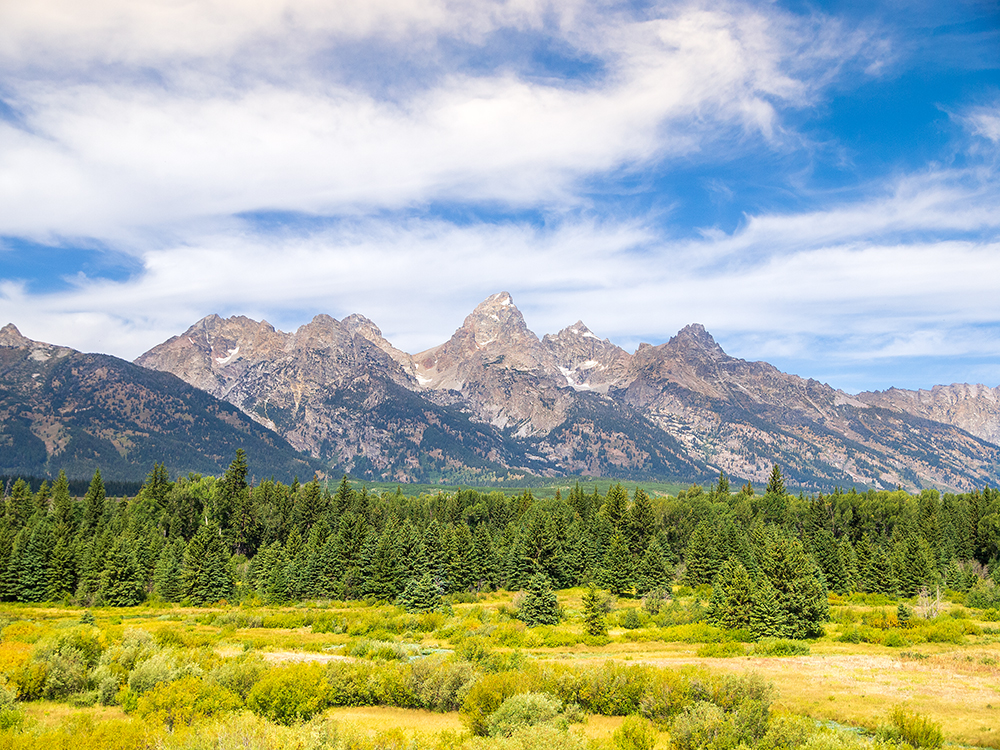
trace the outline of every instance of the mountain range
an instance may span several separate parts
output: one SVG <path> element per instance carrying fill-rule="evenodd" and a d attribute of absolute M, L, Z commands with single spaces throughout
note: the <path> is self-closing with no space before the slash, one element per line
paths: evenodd
<path fill-rule="evenodd" d="M 116 359 L 122 413 L 136 415 L 129 376 L 153 388 L 150 378 L 159 373 L 174 391 L 182 384 L 210 399 L 203 407 L 231 425 L 236 417 L 252 424 L 274 444 L 297 449 L 302 468 L 375 480 L 481 484 L 540 476 L 586 475 L 638 479 L 666 478 L 703 481 L 723 472 L 738 479 L 763 483 L 777 462 L 791 484 L 814 490 L 851 485 L 965 490 L 1000 480 L 1000 390 L 977 385 L 938 386 L 929 391 L 892 390 L 851 395 L 814 380 L 787 374 L 764 362 L 750 362 L 727 355 L 702 325 L 689 325 L 663 345 L 641 344 L 633 355 L 594 333 L 581 321 L 541 338 L 530 331 L 510 295 L 503 291 L 482 301 L 446 343 L 412 355 L 395 348 L 372 321 L 356 313 L 339 321 L 322 314 L 290 334 L 250 318 L 211 315 L 140 356 L 133 365 Z M 68 449 L 47 438 L 43 421 L 25 410 L 23 399 L 4 397 L 4 435 L 27 435 L 39 461 L 43 444 L 51 465 Z M 3 393 L 8 394 L 12 378 L 26 394 L 24 380 L 36 346 L 8 326 L 0 336 L 0 356 L 22 363 L 4 370 Z M 129 431 L 121 426 L 97 431 L 127 460 L 114 430 Z M 59 349 L 66 358 L 103 357 Z M 114 409 L 117 402 L 104 397 L 102 409 Z M 8 468 L 0 445 L 0 471 Z M 74 413 L 62 405 L 47 412 Z M 154 434 L 168 440 L 170 429 Z"/>

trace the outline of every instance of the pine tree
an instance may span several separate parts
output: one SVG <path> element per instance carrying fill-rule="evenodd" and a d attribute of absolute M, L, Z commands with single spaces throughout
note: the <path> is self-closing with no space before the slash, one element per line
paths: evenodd
<path fill-rule="evenodd" d="M 718 558 L 715 543 L 715 536 L 714 529 L 708 521 L 702 521 L 696 527 L 690 537 L 685 557 L 685 567 L 684 582 L 691 586 L 695 586 L 711 583 L 721 566 L 721 562 Z"/>
<path fill-rule="evenodd" d="M 468 526 L 463 522 L 456 526 L 452 535 L 448 557 L 449 561 L 449 576 L 451 583 L 451 592 L 469 591 L 473 586 L 474 580 L 474 562 L 475 552 L 472 534 Z"/>
<path fill-rule="evenodd" d="M 420 613 L 433 611 L 441 607 L 441 590 L 429 572 L 425 572 L 418 578 L 411 579 L 397 599 L 397 603 L 408 612 L 415 613 Z"/>
<path fill-rule="evenodd" d="M 754 594 L 752 582 L 746 568 L 736 558 L 730 558 L 721 567 L 713 582 L 713 591 L 708 610 L 708 621 L 720 627 L 732 630 L 750 627 L 752 612 L 754 608 Z"/>
<path fill-rule="evenodd" d="M 609 489 L 602 511 L 615 530 L 620 529 L 626 517 L 628 498 L 627 492 L 621 484 L 616 484 Z"/>
<path fill-rule="evenodd" d="M 70 529 L 64 524 L 60 523 L 56 527 L 54 533 L 55 541 L 49 561 L 49 566 L 47 574 L 48 594 L 47 598 L 51 601 L 59 601 L 68 598 L 76 590 L 76 574 L 75 551 Z M 54 501 L 59 496 L 55 493 Z"/>
<path fill-rule="evenodd" d="M 70 496 L 68 480 L 64 471 L 60 470 L 59 475 L 53 487 L 50 510 L 54 524 L 57 528 L 61 525 L 72 531 L 72 502 Z"/>
<path fill-rule="evenodd" d="M 218 526 L 211 522 L 203 524 L 187 546 L 183 558 L 181 573 L 181 581 L 182 595 L 196 604 L 206 604 L 228 598 L 232 595 L 233 583 L 227 563 L 229 558 Z"/>
<path fill-rule="evenodd" d="M 518 618 L 531 627 L 538 625 L 551 625 L 558 624 L 560 617 L 556 596 L 551 589 L 549 580 L 544 574 L 538 573 L 531 578 L 526 589 L 518 611 Z"/>
<path fill-rule="evenodd" d="M 105 511 L 106 492 L 99 468 L 95 473 L 83 501 L 84 509 L 82 528 L 86 532 L 93 532 L 97 530 L 103 519 Z"/>
<path fill-rule="evenodd" d="M 753 598 L 754 604 L 750 618 L 750 629 L 755 639 L 768 638 L 782 638 L 787 636 L 787 618 L 778 600 L 778 593 L 765 576 L 761 575 L 754 581 Z"/>
<path fill-rule="evenodd" d="M 647 548 L 638 566 L 634 579 L 636 595 L 640 597 L 644 596 L 650 591 L 667 587 L 671 575 L 661 553 L 659 544 L 654 540 Z"/>
<path fill-rule="evenodd" d="M 49 581 L 48 570 L 54 542 L 50 518 L 39 511 L 24 530 L 26 537 L 24 546 L 20 551 L 18 562 L 18 597 L 20 601 L 31 602 L 45 601 L 49 592 Z"/>
<path fill-rule="evenodd" d="M 841 540 L 838 546 L 837 553 L 840 566 L 844 573 L 844 582 L 843 589 L 845 593 L 848 593 L 859 590 L 860 578 L 858 558 L 849 539 L 845 536 Z"/>
<path fill-rule="evenodd" d="M 717 482 L 716 487 L 713 493 L 718 500 L 729 501 L 730 497 L 730 483 L 728 478 L 723 471 L 720 470 L 719 476 Z"/>
<path fill-rule="evenodd" d="M 843 567 L 839 553 L 837 543 L 832 533 L 824 528 L 820 528 L 813 533 L 811 543 L 811 549 L 813 556 L 823 573 L 828 589 L 843 594 L 848 593 L 849 589 L 847 585 L 847 574 Z"/>
<path fill-rule="evenodd" d="M 183 540 L 179 538 L 163 546 L 158 557 L 153 576 L 154 592 L 163 600 L 169 602 L 179 601 L 182 597 L 180 574 L 185 546 Z"/>
<path fill-rule="evenodd" d="M 646 492 L 636 487 L 632 505 L 629 511 L 627 525 L 630 551 L 637 559 L 641 559 L 650 543 L 654 537 L 656 529 L 656 519 L 652 503 Z"/>
<path fill-rule="evenodd" d="M 821 572 L 805 553 L 800 541 L 786 538 L 777 538 L 764 557 L 761 568 L 776 591 L 779 605 L 784 613 L 789 637 L 796 638 L 811 638 L 822 634 L 822 623 L 826 621 L 828 614 L 827 592 L 824 586 Z"/>
<path fill-rule="evenodd" d="M 632 578 L 633 562 L 627 546 L 621 534 L 616 534 L 607 550 L 603 560 L 600 575 L 600 584 L 619 597 L 631 590 L 633 586 Z"/>
<path fill-rule="evenodd" d="M 134 606 L 145 600 L 145 575 L 136 557 L 135 540 L 128 534 L 117 539 L 110 547 L 104 569 L 101 574 L 100 585 L 97 598 L 102 604 L 109 606 Z"/>
<path fill-rule="evenodd" d="M 473 539 L 473 575 L 476 588 L 482 590 L 494 590 L 499 583 L 500 561 L 487 527 L 486 523 L 481 523 L 476 528 Z"/>
<path fill-rule="evenodd" d="M 14 483 L 10 495 L 6 500 L 6 513 L 10 526 L 15 529 L 20 529 L 26 525 L 35 511 L 35 504 L 31 492 L 30 487 L 24 479 L 19 478 Z"/>
<path fill-rule="evenodd" d="M 766 487 L 765 494 L 769 494 L 782 497 L 786 495 L 786 490 L 780 467 L 776 464 L 774 464 Z"/>
<path fill-rule="evenodd" d="M 585 629 L 588 635 L 598 637 L 607 635 L 607 628 L 601 600 L 595 588 L 591 584 L 583 598 Z"/>

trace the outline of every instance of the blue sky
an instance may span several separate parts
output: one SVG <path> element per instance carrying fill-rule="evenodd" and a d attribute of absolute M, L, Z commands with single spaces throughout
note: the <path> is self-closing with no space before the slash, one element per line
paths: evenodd
<path fill-rule="evenodd" d="M 395 345 L 413 353 L 446 340 L 476 303 L 495 291 L 509 290 L 535 333 L 553 332 L 578 320 L 631 351 L 641 340 L 660 344 L 689 322 L 701 322 L 734 356 L 762 360 L 849 391 L 958 382 L 1000 383 L 1000 15 L 995 2 L 647 2 L 387 0 L 345 3 L 316 0 L 144 0 L 39 0 L 0 6 L 0 322 L 12 321 L 29 337 L 132 358 L 208 314 L 245 314 L 290 330 L 319 313 L 368 315 Z"/>

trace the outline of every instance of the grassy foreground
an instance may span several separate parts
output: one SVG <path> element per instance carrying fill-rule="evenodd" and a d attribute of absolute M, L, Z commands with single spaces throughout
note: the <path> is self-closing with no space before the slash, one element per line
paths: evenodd
<path fill-rule="evenodd" d="M 408 614 L 398 607 L 349 602 L 315 602 L 292 607 L 258 606 L 192 608 L 150 604 L 134 608 L 85 610 L 58 606 L 3 605 L 0 610 L 0 672 L 7 696 L 0 711 L 0 748 L 378 748 L 679 748 L 835 748 L 933 746 L 936 725 L 948 744 L 982 747 L 1000 747 L 1000 631 L 994 615 L 948 603 L 901 624 L 896 617 L 897 603 L 880 597 L 831 598 L 831 619 L 822 638 L 806 642 L 744 642 L 742 633 L 722 631 L 699 620 L 695 593 L 681 589 L 658 615 L 650 615 L 634 600 L 621 599 L 607 615 L 608 636 L 584 635 L 580 588 L 558 592 L 564 618 L 560 625 L 528 628 L 514 618 L 514 595 L 505 592 L 467 597 L 446 613 Z M 536 703 L 504 700 L 525 692 L 544 696 Z"/>

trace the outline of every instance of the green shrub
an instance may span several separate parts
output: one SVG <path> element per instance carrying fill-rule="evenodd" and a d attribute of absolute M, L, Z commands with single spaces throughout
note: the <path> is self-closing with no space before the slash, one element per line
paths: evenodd
<path fill-rule="evenodd" d="M 670 730 L 670 735 L 674 746 L 679 750 L 702 750 L 706 748 L 726 748 L 734 746 L 731 739 L 733 733 L 731 724 L 722 709 L 712 703 L 699 701 L 686 709 L 675 718 Z"/>
<path fill-rule="evenodd" d="M 488 733 L 488 719 L 508 697 L 521 693 L 528 692 L 535 688 L 537 681 L 532 673 L 515 672 L 511 671 L 485 675 L 470 685 L 462 701 L 461 714 L 473 734 L 484 736 Z"/>
<path fill-rule="evenodd" d="M 697 700 L 706 700 L 711 696 L 707 680 L 701 673 L 690 671 L 656 670 L 651 677 L 640 701 L 639 713 L 663 728 L 683 710 Z"/>
<path fill-rule="evenodd" d="M 195 677 L 189 676 L 171 683 L 161 683 L 138 699 L 135 712 L 140 717 L 154 720 L 165 725 L 171 731 L 178 725 L 189 725 L 197 719 L 240 709 L 243 705 L 242 699 L 234 692 L 217 684 L 204 682 Z"/>
<path fill-rule="evenodd" d="M 465 694 L 478 675 L 470 663 L 437 656 L 417 660 L 412 664 L 407 685 L 418 705 L 429 710 L 442 712 L 457 711 L 462 707 Z"/>
<path fill-rule="evenodd" d="M 637 608 L 628 608 L 623 610 L 619 616 L 619 623 L 622 628 L 632 630 L 642 627 L 644 623 L 638 612 Z"/>
<path fill-rule="evenodd" d="M 207 679 L 237 694 L 245 702 L 254 685 L 262 678 L 268 668 L 263 659 L 255 654 L 250 654 L 237 658 L 225 660 L 208 673 Z"/>
<path fill-rule="evenodd" d="M 719 643 L 713 643 L 705 644 L 699 647 L 696 653 L 698 657 L 721 658 L 727 658 L 737 656 L 742 656 L 746 654 L 746 648 L 744 644 L 736 641 L 727 641 Z"/>
<path fill-rule="evenodd" d="M 545 723 L 552 723 L 560 717 L 563 705 L 559 699 L 547 693 L 521 693 L 507 698 L 487 719 L 487 731 L 490 736 L 501 736 L 510 737 L 517 730 Z"/>
<path fill-rule="evenodd" d="M 762 639 L 761 641 L 753 645 L 750 651 L 751 654 L 757 656 L 773 656 L 778 657 L 789 656 L 810 655 L 810 649 L 809 645 L 800 641 L 785 639 Z"/>
<path fill-rule="evenodd" d="M 891 739 L 904 742 L 915 748 L 940 748 L 943 743 L 943 736 L 940 726 L 928 718 L 897 705 L 891 711 L 889 717 L 892 726 L 887 730 L 883 730 L 882 734 Z"/>
<path fill-rule="evenodd" d="M 773 717 L 761 744 L 763 748 L 770 750 L 796 750 L 806 744 L 816 732 L 816 726 L 814 721 L 806 717 L 786 715 Z"/>
<path fill-rule="evenodd" d="M 280 724 L 288 725 L 307 720 L 327 706 L 327 683 L 325 671 L 319 664 L 291 664 L 267 672 L 252 688 L 247 699 L 247 705 L 255 714 Z"/>
<path fill-rule="evenodd" d="M 173 653 L 166 651 L 160 651 L 137 663 L 129 675 L 128 686 L 133 693 L 140 695 L 151 690 L 159 684 L 172 682 L 180 676 Z"/>
<path fill-rule="evenodd" d="M 658 732 L 650 721 L 639 716 L 634 715 L 626 717 L 621 726 L 613 732 L 612 739 L 616 750 L 653 750 L 658 738 Z"/>

